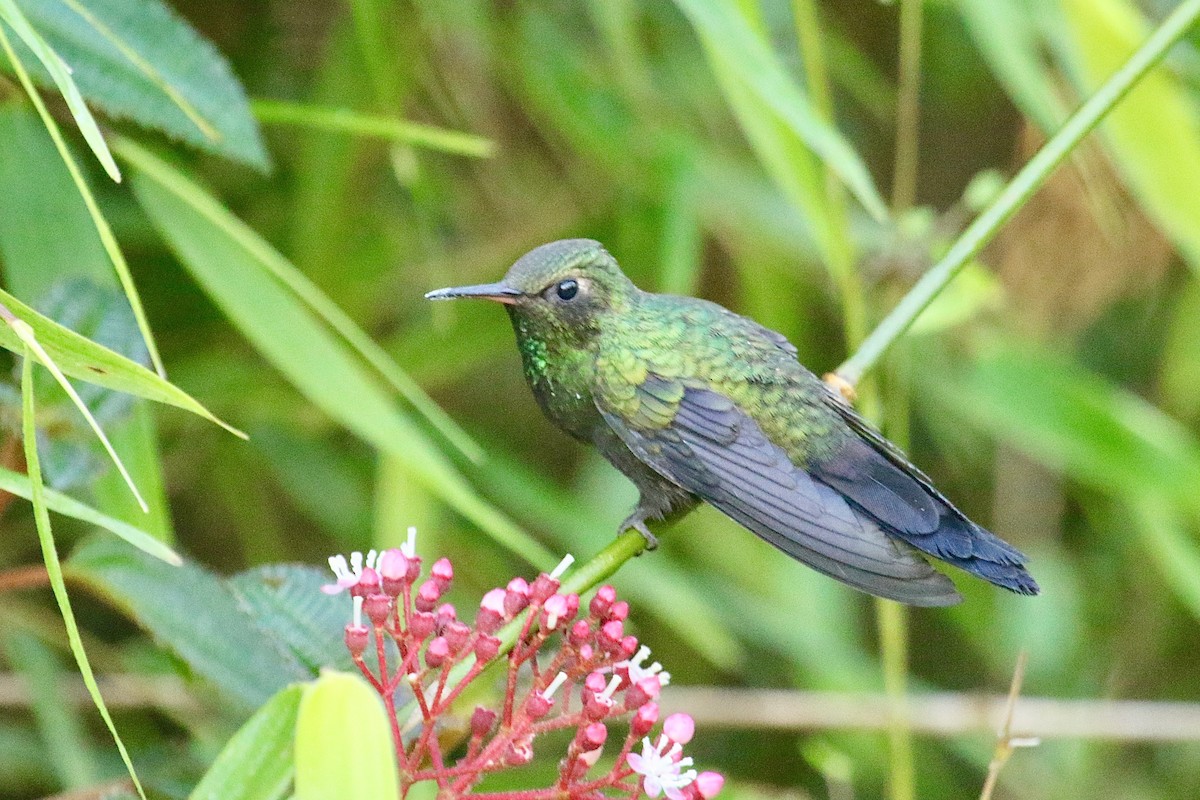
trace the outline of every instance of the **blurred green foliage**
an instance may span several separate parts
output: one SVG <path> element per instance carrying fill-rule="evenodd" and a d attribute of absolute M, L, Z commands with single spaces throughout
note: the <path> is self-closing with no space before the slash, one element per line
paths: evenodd
<path fill-rule="evenodd" d="M 455 557 L 458 603 L 572 552 L 583 561 L 606 545 L 635 497 L 626 480 L 543 421 L 524 384 L 504 314 L 489 306 L 424 303 L 422 293 L 438 286 L 495 280 L 527 248 L 565 235 L 600 238 L 643 288 L 705 295 L 785 333 L 814 372 L 830 371 L 948 246 L 997 189 L 1177 4 L 1160 0 L 933 0 L 923 3 L 916 207 L 891 215 L 885 207 L 896 152 L 898 7 L 867 0 L 515 0 L 358 0 L 319 2 L 4 0 L 0 27 L 46 101 L 96 199 L 99 229 L 7 57 L 0 61 L 0 299 L 33 326 L 48 349 L 80 386 L 152 508 L 143 516 L 57 386 L 39 375 L 37 423 L 46 477 L 55 530 L 88 651 L 98 673 L 184 681 L 195 706 L 121 709 L 115 720 L 152 795 L 186 798 L 214 760 L 233 771 L 259 729 L 277 750 L 301 699 L 294 688 L 248 719 L 278 688 L 345 659 L 337 644 L 347 605 L 319 594 L 314 570 L 331 552 L 399 545 L 408 524 L 420 527 L 422 553 Z M 1028 553 L 1045 594 L 1031 601 L 963 577 L 961 607 L 910 613 L 911 688 L 1003 692 L 1019 649 L 1029 651 L 1026 693 L 1059 698 L 1200 699 L 1200 291 L 1200 120 L 1200 33 L 1194 31 L 1022 210 L 873 373 L 890 431 L 962 509 Z M 707 508 L 666 533 L 662 549 L 626 563 L 612 580 L 634 606 L 635 629 L 681 684 L 879 692 L 884 684 L 868 600 L 791 562 Z M 41 560 L 30 507 L 3 494 L 0 546 L 0 679 L 24 680 L 29 700 L 0 710 L 0 797 L 26 798 L 122 776 L 122 767 L 93 709 L 54 701 L 70 655 L 49 594 L 19 582 Z M 884 733 L 701 730 L 691 748 L 699 764 L 728 773 L 727 797 L 881 795 L 891 775 Z M 1200 745 L 1054 740 L 1015 755 L 1000 778 L 1003 797 L 1194 798 Z M 916 785 L 921 798 L 978 796 L 993 742 L 984 734 L 916 740 Z M 19 362 L 6 356 L 0 390 L 0 487 L 24 497 Z M 97 112 L 125 180 L 115 185 L 78 131 L 87 121 L 58 95 L 43 44 L 73 67 L 67 80 Z M 189 555 L 184 568 L 166 566 L 95 527 L 136 540 L 136 527 Z M 126 258 L 170 382 L 154 375 L 133 299 L 118 280 Z M 207 410 L 250 435 L 247 442 L 210 423 Z M 287 780 L 267 775 L 263 791 L 281 797 Z"/>

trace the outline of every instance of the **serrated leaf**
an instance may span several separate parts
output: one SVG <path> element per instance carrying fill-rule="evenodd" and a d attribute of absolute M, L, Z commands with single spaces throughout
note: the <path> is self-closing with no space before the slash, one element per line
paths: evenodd
<path fill-rule="evenodd" d="M 117 152 L 134 167 L 132 185 L 144 210 L 191 274 L 262 355 L 312 402 L 339 423 L 373 445 L 396 456 L 409 473 L 498 542 L 535 565 L 547 569 L 556 561 L 552 554 L 481 497 L 423 431 L 404 415 L 370 372 L 276 276 L 276 270 L 264 261 L 263 247 L 275 258 L 283 259 L 204 190 L 174 168 L 128 140 L 120 140 Z"/>
<path fill-rule="evenodd" d="M 300 564 L 271 564 L 243 572 L 229 579 L 229 583 L 242 605 L 260 626 L 285 643 L 304 666 L 314 673 L 323 667 L 355 668 L 344 645 L 344 627 L 351 617 L 351 603 L 346 595 L 329 596 L 320 590 L 322 586 L 331 582 L 332 575 L 326 570 Z"/>
<path fill-rule="evenodd" d="M 93 539 L 77 549 L 66 564 L 71 577 L 80 580 L 125 612 L 159 641 L 180 656 L 199 675 L 207 679 L 232 698 L 248 706 L 258 706 L 287 684 L 312 677 L 286 646 L 256 624 L 224 580 L 188 560 L 181 567 L 169 567 L 124 544 L 108 539 Z"/>
<path fill-rule="evenodd" d="M 803 91 L 787 74 L 777 57 L 728 0 L 675 0 L 676 4 L 692 24 L 711 53 L 716 54 L 724 68 L 734 72 L 743 86 L 759 101 L 771 108 L 841 179 L 872 216 L 883 220 L 887 215 L 885 205 L 864 162 L 837 130 L 822 120 Z"/>
<path fill-rule="evenodd" d="M 18 37 L 18 41 L 11 43 L 13 53 L 8 53 L 10 60 L 20 59 L 20 64 L 12 63 L 12 68 L 17 71 L 23 65 L 34 76 L 41 74 L 58 89 L 85 140 L 112 179 L 118 183 L 121 179 L 120 172 L 103 137 L 74 80 L 70 66 L 33 25 L 14 0 L 0 0 L 0 20 L 8 24 Z M 4 35 L 6 52 L 10 44 Z M 41 70 L 37 70 L 37 64 L 41 64 Z"/>
<path fill-rule="evenodd" d="M 284 797 L 291 781 L 294 767 L 293 746 L 297 716 L 303 692 L 303 686 L 293 685 L 280 690 L 245 723 L 224 746 L 216 760 L 189 796 L 187 800 L 277 800 Z"/>
<path fill-rule="evenodd" d="M 397 771 L 390 727 L 379 695 L 359 676 L 330 671 L 325 673 L 313 684 L 307 687 L 301 701 L 296 726 L 295 751 L 295 800 L 342 800 L 346 798 L 370 798 L 374 800 L 396 800 L 399 796 Z"/>
<path fill-rule="evenodd" d="M 33 26 L 73 70 L 73 77 L 84 97 L 113 116 L 127 118 L 192 145 L 266 171 L 271 165 L 242 87 L 221 54 L 168 6 L 155 0 L 16 0 Z M 46 73 L 35 70 L 34 79 L 46 82 Z"/>

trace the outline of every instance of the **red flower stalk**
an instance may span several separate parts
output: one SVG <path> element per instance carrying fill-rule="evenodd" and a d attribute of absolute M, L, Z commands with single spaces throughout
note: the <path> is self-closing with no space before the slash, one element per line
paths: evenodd
<path fill-rule="evenodd" d="M 596 800 L 666 795 L 669 800 L 710 800 L 723 785 L 723 778 L 714 772 L 697 773 L 681 749 L 692 737 L 695 723 L 684 713 L 670 716 L 654 742 L 649 735 L 659 718 L 655 699 L 670 677 L 657 662 L 644 666 L 650 651 L 623 630 L 630 608 L 609 585 L 601 587 L 589 603 L 581 606 L 578 595 L 561 594 L 559 576 L 573 561 L 569 556 L 550 574 L 543 573 L 530 583 L 519 577 L 483 596 L 473 626 L 461 621 L 452 604 L 438 604 L 453 582 L 454 570 L 449 559 L 438 559 L 424 582 L 411 531 L 403 549 L 329 559 L 337 581 L 323 588 L 328 593 L 351 592 L 355 618 L 345 629 L 346 646 L 362 674 L 380 694 L 390 720 L 403 794 L 417 781 L 436 781 L 440 800 Z M 553 786 L 518 791 L 478 792 L 477 787 L 490 773 L 527 764 L 534 758 L 538 736 L 558 730 L 574 730 Z M 505 691 L 496 708 L 476 707 L 471 715 L 464 741 L 452 741 L 448 732 L 464 727 L 447 724 L 466 713 L 454 706 L 466 688 L 494 663 L 506 667 Z M 497 633 L 510 623 L 519 630 L 507 654 Z M 619 748 L 606 771 L 594 774 L 605 748 Z M 411 691 L 415 710 L 397 709 L 397 696 Z M 612 736 L 617 725 L 625 729 L 624 736 Z M 414 715 L 419 723 L 404 726 Z"/>

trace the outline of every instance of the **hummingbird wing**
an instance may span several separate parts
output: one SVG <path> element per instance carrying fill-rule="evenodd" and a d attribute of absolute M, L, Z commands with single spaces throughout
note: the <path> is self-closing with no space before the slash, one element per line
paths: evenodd
<path fill-rule="evenodd" d="M 1001 586 L 1022 594 L 1037 594 L 1039 590 L 1036 582 L 1024 567 L 1027 558 L 1018 550 L 973 522 L 957 509 L 903 453 L 849 406 L 830 392 L 823 399 L 855 432 L 832 457 L 808 464 L 815 478 L 833 488 L 872 517 L 890 533 L 922 551 Z"/>
<path fill-rule="evenodd" d="M 596 396 L 597 406 L 607 423 L 637 457 L 660 474 L 703 499 L 768 542 L 816 570 L 869 593 L 915 605 L 949 605 L 961 600 L 951 581 L 924 561 L 912 548 L 887 536 L 873 519 L 850 504 L 836 490 L 820 482 L 790 460 L 786 452 L 768 439 L 756 422 L 727 397 L 705 385 L 648 373 L 634 389 L 636 398 Z"/>

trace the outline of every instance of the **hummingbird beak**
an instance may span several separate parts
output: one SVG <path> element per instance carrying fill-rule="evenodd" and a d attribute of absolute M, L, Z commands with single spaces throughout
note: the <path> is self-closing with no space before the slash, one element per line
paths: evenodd
<path fill-rule="evenodd" d="M 465 298 L 481 298 L 509 305 L 516 303 L 523 293 L 502 283 L 496 283 L 446 288 L 428 292 L 424 297 L 431 300 Z"/>

